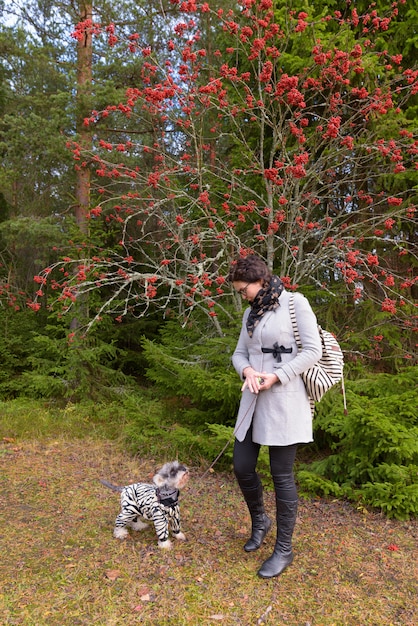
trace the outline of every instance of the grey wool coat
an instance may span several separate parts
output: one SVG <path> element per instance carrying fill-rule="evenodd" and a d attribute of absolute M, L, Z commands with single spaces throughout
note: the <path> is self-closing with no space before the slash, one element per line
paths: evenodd
<path fill-rule="evenodd" d="M 318 330 L 316 317 L 308 301 L 302 294 L 296 293 L 294 297 L 295 310 L 302 348 L 298 354 L 289 311 L 289 293 L 285 289 L 279 297 L 279 305 L 275 310 L 266 312 L 254 330 L 252 338 L 248 334 L 245 324 L 251 308 L 246 309 L 238 342 L 232 358 L 233 366 L 243 381 L 243 371 L 249 365 L 257 371 L 277 374 L 280 381 L 269 389 L 254 394 L 246 387 L 242 393 L 234 434 L 239 441 L 243 441 L 252 421 L 253 425 L 252 439 L 255 443 L 271 446 L 283 446 L 299 443 L 306 443 L 313 440 L 312 416 L 309 400 L 300 374 L 318 361 L 322 354 L 321 342 Z M 276 342 L 280 346 L 293 350 L 289 353 L 280 353 L 281 362 L 271 353 L 262 353 L 261 348 L 272 348 Z"/>

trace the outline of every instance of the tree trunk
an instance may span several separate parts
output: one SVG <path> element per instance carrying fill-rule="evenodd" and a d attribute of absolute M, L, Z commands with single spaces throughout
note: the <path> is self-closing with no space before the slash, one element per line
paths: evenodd
<path fill-rule="evenodd" d="M 92 84 L 92 28 L 86 27 L 83 38 L 77 41 L 77 109 L 76 130 L 80 146 L 82 151 L 91 151 L 92 143 L 91 133 L 89 127 L 84 125 L 84 119 L 90 116 L 91 110 L 90 104 Z M 76 176 L 76 203 L 75 214 L 76 220 L 81 232 L 87 234 L 88 228 L 88 224 L 86 218 L 90 202 L 90 187 L 91 185 L 89 168 L 80 164 Z M 79 7 L 80 21 L 85 22 L 89 20 L 92 22 L 92 2 L 80 0 Z"/>
<path fill-rule="evenodd" d="M 92 17 L 93 11 L 92 2 L 80 0 L 79 5 L 79 16 L 80 22 L 85 22 L 84 38 L 77 40 L 77 56 L 76 131 L 79 144 L 82 152 L 90 153 L 92 146 L 92 139 L 89 127 L 84 124 L 84 119 L 90 116 L 91 110 L 92 70 Z M 87 213 L 89 209 L 90 201 L 91 178 L 89 167 L 80 163 L 76 169 L 75 206 L 75 214 L 76 222 L 82 234 L 88 235 L 88 226 Z M 88 317 L 88 300 L 86 294 L 78 296 L 75 308 L 75 314 L 70 324 L 72 332 L 78 329 Z"/>

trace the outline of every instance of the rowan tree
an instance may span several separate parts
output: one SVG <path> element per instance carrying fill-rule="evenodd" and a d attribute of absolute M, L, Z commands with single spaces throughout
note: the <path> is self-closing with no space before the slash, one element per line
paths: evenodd
<path fill-rule="evenodd" d="M 413 298 L 416 281 L 416 203 L 417 135 L 410 113 L 418 92 L 418 69 L 404 65 L 402 55 L 381 45 L 406 2 L 394 2 L 384 14 L 372 6 L 361 14 L 351 3 L 331 14 L 307 4 L 302 11 L 271 0 L 244 0 L 228 9 L 216 7 L 207 2 L 172 0 L 177 12 L 167 17 L 164 33 L 170 28 L 165 56 L 138 32 L 121 37 L 113 24 L 102 25 L 86 19 L 75 27 L 74 36 L 77 41 L 87 33 L 108 37 L 109 45 L 141 65 L 141 81 L 126 89 L 125 97 L 91 113 L 83 122 L 95 138 L 91 150 L 75 141 L 68 142 L 78 169 L 90 171 L 95 187 L 94 201 L 88 212 L 89 232 L 81 253 L 67 256 L 35 278 L 40 284 L 49 281 L 63 310 L 69 310 L 82 293 L 99 292 L 103 297 L 88 327 L 106 313 L 120 321 L 125 314 L 144 316 L 150 307 L 173 311 L 184 323 L 197 312 L 204 312 L 220 336 L 224 321 L 231 317 L 230 301 L 239 309 L 241 304 L 224 280 L 228 266 L 236 254 L 260 253 L 290 289 L 312 284 L 318 299 L 338 298 L 351 310 L 371 303 L 409 333 L 413 325 Z"/>

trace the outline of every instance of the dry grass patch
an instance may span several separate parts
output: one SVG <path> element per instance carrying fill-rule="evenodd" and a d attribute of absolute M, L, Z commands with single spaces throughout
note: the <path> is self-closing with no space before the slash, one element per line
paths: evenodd
<path fill-rule="evenodd" d="M 4 441 L 0 455 L 1 474 L 0 495 L 2 522 L 2 541 L 0 613 L 4 624 L 32 626 L 120 625 L 128 623 L 158 626 L 204 626 L 213 624 L 249 626 L 261 624 L 300 626 L 339 625 L 412 626 L 418 623 L 416 604 L 418 572 L 416 559 L 417 521 L 403 522 L 388 520 L 379 515 L 355 511 L 343 502 L 301 501 L 295 535 L 295 563 L 278 579 L 264 581 L 256 577 L 257 567 L 271 552 L 275 534 L 269 535 L 258 553 L 247 554 L 241 549 L 249 528 L 249 518 L 234 480 L 229 474 L 209 473 L 202 482 L 200 469 L 193 470 L 191 479 L 181 498 L 181 510 L 187 542 L 176 542 L 170 552 L 159 550 L 153 528 L 132 535 L 123 543 L 112 538 L 113 522 L 119 510 L 118 496 L 101 485 L 98 479 L 104 477 L 119 484 L 150 479 L 159 462 L 153 459 L 132 459 L 116 444 L 90 440 L 72 441 L 59 440 L 36 442 Z M 274 513 L 273 493 L 267 493 L 267 508 Z"/>

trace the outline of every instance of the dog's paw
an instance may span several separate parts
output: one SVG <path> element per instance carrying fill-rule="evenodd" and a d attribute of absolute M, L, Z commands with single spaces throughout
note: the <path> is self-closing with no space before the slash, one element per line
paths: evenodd
<path fill-rule="evenodd" d="M 114 537 L 121 540 L 125 539 L 128 535 L 129 534 L 127 529 L 126 528 L 118 527 L 114 529 L 113 534 Z"/>
<path fill-rule="evenodd" d="M 168 539 L 164 541 L 158 541 L 158 544 L 159 548 L 167 550 L 171 549 L 172 545 L 171 541 Z"/>
<path fill-rule="evenodd" d="M 174 534 L 174 536 L 177 540 L 186 541 L 186 537 L 183 532 L 178 532 L 180 533 Z"/>
<path fill-rule="evenodd" d="M 130 526 L 135 531 L 139 531 L 144 529 L 148 527 L 148 524 L 145 523 L 140 520 L 135 521 L 137 522 L 132 522 Z"/>

